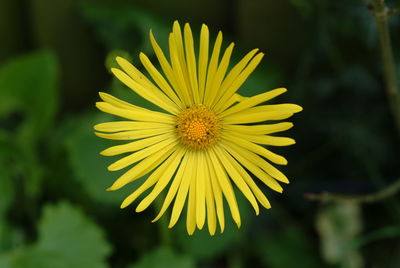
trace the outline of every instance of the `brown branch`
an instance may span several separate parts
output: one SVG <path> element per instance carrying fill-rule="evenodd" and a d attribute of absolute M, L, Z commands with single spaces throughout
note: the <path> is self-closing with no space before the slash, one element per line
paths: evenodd
<path fill-rule="evenodd" d="M 395 64 L 392 49 L 391 41 L 388 24 L 388 19 L 390 11 L 386 6 L 384 0 L 372 0 L 372 11 L 376 20 L 380 43 L 380 47 L 382 56 L 383 66 L 383 73 L 386 86 L 386 90 L 394 120 L 399 134 L 400 134 L 400 96 L 397 87 L 398 87 L 396 73 Z"/>
<path fill-rule="evenodd" d="M 400 10 L 399 8 L 397 9 L 390 9 L 387 11 L 387 15 L 389 16 L 398 15 L 400 14 Z"/>
<path fill-rule="evenodd" d="M 396 194 L 400 189 L 400 179 L 383 189 L 374 193 L 362 195 L 350 195 L 324 192 L 320 194 L 310 193 L 305 194 L 304 198 L 311 200 L 316 200 L 325 202 L 330 201 L 337 201 L 341 202 L 346 201 L 346 202 L 365 203 L 372 203 L 376 202 L 381 201 Z"/>

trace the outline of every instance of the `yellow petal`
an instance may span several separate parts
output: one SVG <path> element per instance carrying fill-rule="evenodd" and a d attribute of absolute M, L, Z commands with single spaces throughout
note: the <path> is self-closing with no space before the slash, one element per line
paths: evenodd
<path fill-rule="evenodd" d="M 221 145 L 222 146 L 242 165 L 262 181 L 269 187 L 274 190 L 281 193 L 283 192 L 283 189 L 276 180 L 262 170 L 258 166 L 262 165 L 264 163 L 260 162 L 256 162 L 254 163 L 242 156 L 243 152 L 243 150 L 236 146 L 222 142 Z M 267 208 L 270 208 L 270 205 L 268 205 Z M 265 206 L 266 202 L 265 204 L 264 202 L 264 208 Z"/>
<path fill-rule="evenodd" d="M 209 48 L 209 32 L 208 28 L 204 23 L 201 28 L 200 37 L 199 59 L 198 66 L 199 91 L 199 97 L 202 104 L 203 101 L 205 88 L 207 73 L 208 60 Z"/>
<path fill-rule="evenodd" d="M 145 197 L 139 204 L 136 209 L 136 212 L 140 212 L 146 209 L 155 199 L 168 184 L 169 183 L 177 168 L 184 154 L 184 147 L 180 148 L 175 152 L 173 157 L 171 156 L 172 161 L 168 164 L 167 168 L 163 173 L 161 177 L 157 182 L 150 194 Z"/>
<path fill-rule="evenodd" d="M 164 123 L 160 122 L 159 123 L 151 122 L 147 122 L 127 121 L 116 121 L 112 122 L 108 122 L 96 124 L 94 127 L 95 130 L 102 132 L 118 132 L 122 131 L 141 130 L 152 129 L 170 127 L 172 126 L 169 124 Z"/>
<path fill-rule="evenodd" d="M 128 109 L 124 109 L 116 107 L 108 103 L 102 102 L 97 102 L 96 107 L 100 110 L 104 112 L 125 118 L 132 120 L 152 122 L 162 122 L 166 123 L 175 124 L 175 118 L 171 115 L 159 112 L 149 110 L 135 109 L 132 108 Z"/>
<path fill-rule="evenodd" d="M 260 53 L 255 56 L 240 74 L 234 81 L 231 85 L 232 86 L 228 87 L 222 96 L 218 101 L 214 107 L 216 111 L 221 111 L 227 108 L 226 103 L 230 98 L 242 85 L 258 65 L 262 59 L 264 55 L 263 53 Z"/>
<path fill-rule="evenodd" d="M 133 202 L 144 192 L 152 186 L 159 181 L 159 180 L 175 158 L 177 154 L 177 151 L 176 151 L 170 155 L 166 161 L 162 164 L 145 180 L 143 184 L 139 187 L 131 194 L 126 198 L 125 199 L 121 205 L 121 208 L 124 208 L 128 206 Z"/>
<path fill-rule="evenodd" d="M 223 166 L 231 178 L 239 189 L 248 200 L 253 207 L 257 216 L 259 213 L 259 209 L 258 204 L 253 194 L 253 193 L 245 181 L 245 180 L 235 167 L 233 166 L 229 155 L 223 150 L 217 146 L 215 146 L 214 150 L 220 160 L 223 164 Z"/>
<path fill-rule="evenodd" d="M 242 111 L 255 106 L 261 103 L 265 102 L 278 96 L 286 92 L 288 90 L 285 88 L 279 88 L 267 92 L 250 97 L 245 99 L 236 105 L 222 112 L 220 116 L 224 117 L 231 114 Z"/>
<path fill-rule="evenodd" d="M 223 200 L 222 195 L 221 188 L 219 184 L 215 170 L 212 164 L 211 159 L 207 157 L 207 161 L 210 174 L 210 180 L 214 197 L 215 199 L 215 203 L 218 220 L 220 225 L 220 228 L 221 234 L 224 230 L 225 224 L 224 211 Z"/>
<path fill-rule="evenodd" d="M 290 122 L 283 122 L 274 124 L 252 125 L 224 125 L 223 128 L 234 132 L 237 132 L 245 134 L 269 134 L 284 131 L 289 129 L 293 127 L 293 124 Z"/>
<path fill-rule="evenodd" d="M 194 103 L 200 103 L 200 98 L 199 96 L 198 83 L 196 65 L 196 61 L 194 49 L 194 45 L 192 32 L 190 27 L 188 23 L 186 23 L 184 27 L 184 32 L 185 48 L 187 64 L 188 73 L 191 89 L 191 90 L 193 97 Z"/>
<path fill-rule="evenodd" d="M 121 100 L 111 95 L 104 92 L 99 92 L 99 95 L 101 99 L 105 102 L 110 104 L 113 106 L 124 109 L 130 109 L 141 110 L 146 111 L 146 109 L 129 103 Z"/>
<path fill-rule="evenodd" d="M 253 110 L 255 108 L 252 108 L 247 110 L 240 113 L 236 113 L 225 117 L 221 119 L 222 122 L 226 124 L 243 124 L 261 122 L 273 120 L 281 120 L 286 119 L 292 116 L 294 114 L 290 112 L 274 111 L 269 111 L 261 112 Z"/>
<path fill-rule="evenodd" d="M 158 221 L 168 208 L 171 203 L 172 203 L 173 199 L 177 193 L 182 181 L 183 176 L 187 165 L 188 159 L 188 154 L 185 154 L 181 163 L 181 164 L 173 181 L 166 196 L 161 209 L 159 213 L 152 221 L 153 222 Z"/>
<path fill-rule="evenodd" d="M 195 153 L 195 157 L 197 158 L 197 162 L 196 171 L 197 169 L 195 180 L 196 178 L 196 193 L 195 191 L 196 197 L 196 222 L 198 229 L 202 229 L 205 222 L 206 209 L 205 206 L 206 197 L 205 192 L 206 191 L 205 186 L 205 180 L 207 179 L 206 174 L 207 174 L 207 170 L 205 170 L 205 165 L 204 152 L 200 151 Z"/>
<path fill-rule="evenodd" d="M 108 170 L 113 171 L 115 171 L 120 170 L 141 160 L 157 152 L 165 147 L 170 148 L 176 145 L 177 143 L 178 142 L 173 140 L 169 139 L 145 148 L 120 159 L 108 166 Z"/>
<path fill-rule="evenodd" d="M 204 159 L 205 169 L 205 193 L 207 212 L 207 220 L 208 228 L 210 235 L 214 236 L 216 229 L 216 219 L 215 202 L 210 173 L 210 168 L 206 160 L 207 159 Z"/>
<path fill-rule="evenodd" d="M 143 65 L 146 69 L 153 79 L 164 93 L 178 106 L 182 109 L 185 108 L 183 104 L 176 94 L 165 79 L 164 78 L 154 66 L 149 59 L 144 53 L 140 53 L 139 57 Z"/>
<path fill-rule="evenodd" d="M 226 91 L 227 89 L 231 87 L 232 84 L 243 70 L 256 53 L 257 53 L 258 49 L 254 49 L 248 53 L 243 57 L 241 61 L 234 66 L 226 77 L 221 85 L 220 89 L 218 90 L 217 95 L 215 99 L 211 104 L 212 107 Z"/>
<path fill-rule="evenodd" d="M 198 160 L 195 156 L 193 159 L 193 166 L 192 168 L 194 169 L 190 183 L 189 194 L 188 198 L 187 213 L 186 226 L 188 234 L 191 235 L 194 233 L 196 226 L 196 179 L 195 181 L 198 164 Z"/>
<path fill-rule="evenodd" d="M 191 98 L 189 89 L 190 87 L 187 75 L 186 64 L 184 60 L 182 61 L 179 56 L 180 52 L 177 44 L 176 35 L 170 33 L 169 37 L 169 41 L 170 55 L 173 71 L 174 76 L 177 84 L 177 87 L 181 93 L 181 98 L 183 99 L 186 106 L 193 104 L 193 99 Z"/>
<path fill-rule="evenodd" d="M 226 131 L 223 135 L 224 140 L 230 144 L 233 143 L 241 147 L 251 151 L 260 155 L 266 158 L 274 163 L 282 165 L 286 165 L 287 161 L 284 157 L 274 153 L 267 149 L 259 145 L 253 143 L 247 140 L 233 135 L 228 135 L 230 134 Z"/>
<path fill-rule="evenodd" d="M 285 137 L 278 137 L 267 135 L 256 135 L 246 134 L 228 131 L 230 132 L 228 133 L 233 135 L 252 142 L 260 144 L 278 146 L 286 146 L 290 145 L 295 144 L 295 140 L 291 138 Z"/>
<path fill-rule="evenodd" d="M 211 88 L 214 77 L 217 70 L 218 65 L 219 57 L 222 41 L 222 32 L 220 31 L 217 36 L 213 49 L 207 73 L 206 85 L 204 99 L 203 104 L 205 100 L 209 99 L 209 98 L 211 92 Z"/>
<path fill-rule="evenodd" d="M 231 43 L 225 51 L 217 70 L 212 80 L 212 82 L 209 91 L 209 95 L 205 98 L 204 102 L 206 105 L 211 106 L 211 105 L 216 97 L 216 96 L 219 91 L 222 82 L 225 76 L 230 60 L 233 51 L 234 45 L 234 43 Z"/>
<path fill-rule="evenodd" d="M 193 181 L 194 167 L 193 155 L 191 151 L 188 151 L 187 156 L 187 162 L 183 177 L 176 197 L 172 211 L 170 222 L 168 228 L 172 228 L 175 225 L 179 218 L 185 203 L 191 181 Z"/>
<path fill-rule="evenodd" d="M 167 133 L 165 134 L 164 134 L 131 142 L 126 144 L 121 145 L 113 146 L 102 151 L 100 154 L 106 156 L 112 156 L 124 153 L 131 152 L 142 149 L 146 147 L 167 139 L 173 139 L 175 134 L 171 133 Z"/>
<path fill-rule="evenodd" d="M 162 50 L 156 41 L 156 40 L 151 30 L 150 33 L 150 40 L 154 51 L 157 57 L 161 67 L 163 71 L 169 82 L 177 93 L 178 97 L 180 97 L 181 101 L 183 101 L 182 98 L 182 93 L 178 88 L 176 80 L 174 76 L 173 70 L 171 66 L 165 56 Z"/>
<path fill-rule="evenodd" d="M 163 127 L 165 128 L 149 129 L 139 130 L 125 131 L 113 133 L 103 133 L 95 132 L 95 135 L 102 138 L 116 140 L 135 140 L 150 137 L 167 133 L 170 133 L 174 130 L 170 128 L 172 127 Z"/>
<path fill-rule="evenodd" d="M 167 96 L 160 91 L 152 90 L 152 88 L 147 88 L 143 86 L 135 81 L 129 76 L 124 72 L 115 68 L 110 69 L 114 75 L 123 83 L 142 97 L 147 100 L 158 106 L 168 112 L 175 114 L 179 113 L 179 109 Z"/>
<path fill-rule="evenodd" d="M 224 195 L 227 201 L 231 212 L 232 218 L 234 220 L 238 227 L 240 227 L 241 223 L 240 214 L 237 203 L 233 188 L 230 181 L 227 176 L 226 172 L 223 166 L 213 150 L 208 150 L 208 155 L 211 160 L 213 169 L 215 170 L 216 177 Z"/>
<path fill-rule="evenodd" d="M 121 176 L 114 182 L 112 186 L 106 190 L 115 190 L 119 189 L 125 185 L 137 179 L 151 171 L 157 167 L 159 163 L 163 161 L 174 151 L 174 147 L 171 148 L 167 147 L 161 149 L 161 150 L 146 158 L 137 164 Z"/>
<path fill-rule="evenodd" d="M 276 168 L 262 158 L 256 154 L 248 150 L 240 148 L 238 145 L 235 149 L 241 156 L 248 160 L 262 169 L 271 176 L 279 181 L 286 183 L 290 183 L 287 177 L 281 172 Z M 233 144 L 231 143 L 228 145 L 232 146 Z"/>

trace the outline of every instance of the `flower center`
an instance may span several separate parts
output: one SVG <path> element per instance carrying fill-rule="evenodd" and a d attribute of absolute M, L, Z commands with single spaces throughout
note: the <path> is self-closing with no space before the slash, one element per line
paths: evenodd
<path fill-rule="evenodd" d="M 190 107 L 180 113 L 177 117 L 177 132 L 181 142 L 191 148 L 195 149 L 199 149 L 204 148 L 210 145 L 215 143 L 219 136 L 220 130 L 220 122 L 218 118 L 215 113 L 205 106 L 201 104 L 197 104 Z"/>

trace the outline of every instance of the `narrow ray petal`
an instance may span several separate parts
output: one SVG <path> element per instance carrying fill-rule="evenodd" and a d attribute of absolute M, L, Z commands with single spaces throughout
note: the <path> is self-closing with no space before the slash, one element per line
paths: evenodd
<path fill-rule="evenodd" d="M 195 180 L 196 178 L 196 193 L 195 191 L 196 197 L 196 222 L 198 229 L 202 229 L 205 222 L 206 210 L 206 206 L 205 202 L 206 197 L 205 190 L 206 192 L 205 185 L 205 180 L 207 179 L 206 174 L 205 165 L 205 161 L 203 152 L 200 151 L 195 153 L 195 157 L 197 158 L 197 162 L 196 171 L 197 169 Z"/>
<path fill-rule="evenodd" d="M 279 88 L 267 92 L 250 97 L 245 99 L 236 105 L 224 111 L 220 114 L 221 118 L 231 114 L 242 111 L 255 106 L 261 103 L 265 102 L 278 96 L 286 92 L 288 90 L 285 88 Z M 227 106 L 228 107 L 231 105 Z"/>
<path fill-rule="evenodd" d="M 191 29 L 188 23 L 186 23 L 184 27 L 185 53 L 186 51 L 187 66 L 189 79 L 194 103 L 200 103 L 197 74 L 196 62 L 193 37 Z"/>
<path fill-rule="evenodd" d="M 257 216 L 259 213 L 259 209 L 258 204 L 255 198 L 253 193 L 245 181 L 245 180 L 238 171 L 232 164 L 229 157 L 226 152 L 217 146 L 215 146 L 214 150 L 220 160 L 223 164 L 223 166 L 230 177 L 234 182 L 239 189 L 248 200 L 253 207 Z"/>
<path fill-rule="evenodd" d="M 234 66 L 226 77 L 221 85 L 221 86 L 217 93 L 216 97 L 212 103 L 211 102 L 211 106 L 215 106 L 214 105 L 226 91 L 226 90 L 232 86 L 232 84 L 243 70 L 246 66 L 248 63 L 258 51 L 258 49 L 254 49 L 248 53 L 243 57 L 241 61 Z"/>
<path fill-rule="evenodd" d="M 136 82 L 124 72 L 115 68 L 110 69 L 116 77 L 123 83 L 142 97 L 147 100 L 158 106 L 168 112 L 176 115 L 179 111 L 178 107 L 166 96 L 161 91 L 157 92 L 153 90 L 149 90 L 149 89 Z"/>
<path fill-rule="evenodd" d="M 227 108 L 226 103 L 229 99 L 242 85 L 246 80 L 248 77 L 255 69 L 261 61 L 264 55 L 263 53 L 260 53 L 256 55 L 246 67 L 234 81 L 227 89 L 214 107 L 216 111 L 220 111 L 220 109 L 223 110 Z"/>
<path fill-rule="evenodd" d="M 194 168 L 193 174 L 193 178 L 191 178 L 190 183 L 188 200 L 187 209 L 187 213 L 186 226 L 188 234 L 191 235 L 194 233 L 196 226 L 196 180 L 195 180 L 198 167 L 198 161 L 197 157 L 193 157 L 193 170 Z"/>
<path fill-rule="evenodd" d="M 113 171 L 115 171 L 120 170 L 137 162 L 157 152 L 161 149 L 166 148 L 171 148 L 177 144 L 177 141 L 171 140 L 172 139 L 168 139 L 161 142 L 145 148 L 120 159 L 108 166 L 108 170 Z"/>
<path fill-rule="evenodd" d="M 113 121 L 115 122 L 110 122 L 100 123 L 95 125 L 94 128 L 96 131 L 105 132 L 116 132 L 125 131 L 140 130 L 153 129 L 158 128 L 171 127 L 171 125 L 167 123 L 157 122 L 159 123 L 151 122 L 144 122 L 124 121 Z"/>
<path fill-rule="evenodd" d="M 219 56 L 221 48 L 222 40 L 222 32 L 219 32 L 216 39 L 210 61 L 207 73 L 207 77 L 206 84 L 205 93 L 203 102 L 204 104 L 205 100 L 209 99 L 209 97 L 213 80 L 218 67 Z"/>
<path fill-rule="evenodd" d="M 171 163 L 175 158 L 178 153 L 179 152 L 175 152 L 168 156 L 168 158 L 145 180 L 143 184 L 139 187 L 131 194 L 126 198 L 125 199 L 121 205 L 121 208 L 124 208 L 128 206 L 133 202 L 144 192 L 160 180 L 161 177 L 163 176 L 165 171 L 167 170 Z"/>
<path fill-rule="evenodd" d="M 154 154 L 144 159 L 118 178 L 113 184 L 113 185 L 106 190 L 116 190 L 146 174 L 152 170 L 157 166 L 156 162 L 161 162 L 165 160 L 172 153 L 174 148 L 166 148 L 162 149 Z"/>
<path fill-rule="evenodd" d="M 232 144 L 228 145 L 227 143 L 221 143 L 221 147 L 222 146 L 239 162 L 269 187 L 274 190 L 281 193 L 283 192 L 283 189 L 276 180 L 266 173 L 254 163 L 248 160 L 240 154 L 243 150 Z"/>
<path fill-rule="evenodd" d="M 271 206 L 268 200 L 264 194 L 256 184 L 247 172 L 232 156 L 227 153 L 226 152 L 226 156 L 228 160 L 236 169 L 250 188 L 253 193 L 262 206 L 268 209 L 272 207 Z M 248 167 L 252 168 L 251 163 L 249 163 L 249 161 L 243 162 L 249 165 L 245 166 Z M 239 159 L 243 160 L 243 157 Z"/>
<path fill-rule="evenodd" d="M 242 124 L 253 123 L 269 121 L 274 120 L 281 120 L 286 119 L 292 116 L 294 114 L 290 112 L 272 111 L 260 112 L 251 110 L 254 108 L 252 108 L 237 114 L 233 114 L 221 119 L 221 121 L 225 123 L 226 124 Z"/>
<path fill-rule="evenodd" d="M 183 159 L 175 177 L 174 178 L 166 196 L 161 209 L 159 213 L 152 221 L 153 222 L 159 220 L 168 208 L 172 202 L 174 198 L 177 193 L 183 179 L 184 175 L 186 176 L 185 172 L 188 160 L 188 156 L 187 152 L 183 158 Z"/>
<path fill-rule="evenodd" d="M 173 132 L 173 128 L 172 130 L 171 127 L 164 127 L 166 128 L 149 129 L 139 130 L 125 131 L 113 133 L 105 133 L 95 132 L 95 134 L 99 137 L 107 139 L 120 140 L 134 140 L 151 137 L 154 136 Z"/>
<path fill-rule="evenodd" d="M 193 179 L 192 178 L 194 173 L 193 168 L 194 163 L 193 156 L 192 152 L 189 151 L 187 154 L 187 158 L 188 158 L 186 167 L 184 173 L 185 174 L 182 179 L 174 204 L 172 211 L 170 222 L 168 228 L 172 228 L 175 225 L 179 218 L 185 203 L 188 193 L 190 184 Z"/>
<path fill-rule="evenodd" d="M 199 59 L 198 64 L 198 68 L 199 90 L 199 95 L 200 101 L 202 101 L 204 97 L 204 93 L 205 89 L 207 73 L 208 62 L 209 46 L 209 32 L 208 28 L 204 23 L 201 28 L 200 37 Z"/>
<path fill-rule="evenodd" d="M 283 157 L 279 155 L 274 153 L 267 149 L 259 145 L 253 143 L 247 140 L 233 135 L 229 135 L 229 133 L 224 133 L 223 136 L 224 140 L 229 143 L 234 143 L 239 146 L 262 156 L 274 163 L 282 165 L 286 165 L 287 164 L 287 160 Z"/>
<path fill-rule="evenodd" d="M 225 129 L 235 132 L 237 132 L 245 134 L 256 134 L 254 135 L 260 134 L 258 135 L 265 134 L 270 134 L 287 130 L 293 127 L 293 123 L 289 122 L 282 122 L 280 123 L 271 124 L 257 125 L 225 125 L 224 128 Z"/>
<path fill-rule="evenodd" d="M 231 43 L 225 51 L 220 63 L 214 76 L 209 90 L 210 92 L 207 99 L 203 100 L 205 104 L 211 106 L 211 105 L 216 97 L 217 93 L 219 90 L 222 82 L 225 76 L 227 69 L 229 66 L 230 59 L 233 51 L 234 45 L 234 43 Z"/>
<path fill-rule="evenodd" d="M 165 94 L 178 106 L 182 109 L 184 108 L 184 105 L 165 79 L 164 78 L 158 71 L 154 66 L 149 59 L 144 53 L 140 53 L 139 57 L 143 65 L 156 83 Z"/>
<path fill-rule="evenodd" d="M 165 134 L 164 134 L 131 142 L 126 144 L 113 146 L 108 148 L 99 153 L 105 156 L 112 156 L 124 153 L 136 151 L 164 140 L 169 139 L 174 139 L 174 133 L 167 133 Z"/>
<path fill-rule="evenodd" d="M 223 200 L 221 188 L 218 181 L 217 177 L 216 172 L 213 166 L 210 158 L 207 158 L 207 161 L 210 174 L 210 180 L 214 197 L 215 199 L 215 203 L 217 215 L 220 226 L 220 230 L 221 234 L 224 231 L 225 223 Z"/>
<path fill-rule="evenodd" d="M 173 176 L 184 154 L 185 149 L 183 147 L 179 149 L 174 153 L 174 157 L 168 165 L 167 169 L 163 172 L 163 174 L 159 180 L 157 182 L 150 194 L 145 197 L 139 204 L 136 209 L 136 212 L 140 212 L 146 209 L 155 199 L 168 184 Z"/>
<path fill-rule="evenodd" d="M 97 102 L 96 105 L 97 108 L 102 111 L 108 113 L 125 118 L 133 120 L 141 121 L 154 122 L 163 122 L 172 124 L 176 123 L 174 117 L 168 114 L 148 110 L 134 109 L 124 109 L 115 107 L 108 103 L 102 102 Z"/>
<path fill-rule="evenodd" d="M 212 164 L 213 170 L 214 170 L 220 187 L 228 203 L 231 213 L 233 221 L 234 220 L 238 227 L 240 227 L 241 223 L 240 214 L 237 203 L 234 191 L 225 170 L 222 165 L 220 161 L 213 150 L 210 150 L 207 152 Z"/>
<path fill-rule="evenodd" d="M 208 164 L 205 155 L 204 160 L 205 168 L 204 166 L 205 174 L 205 196 L 206 200 L 207 216 L 207 220 L 208 228 L 210 235 L 214 236 L 216 229 L 216 215 L 215 202 L 213 190 L 210 173 L 210 167 Z"/>

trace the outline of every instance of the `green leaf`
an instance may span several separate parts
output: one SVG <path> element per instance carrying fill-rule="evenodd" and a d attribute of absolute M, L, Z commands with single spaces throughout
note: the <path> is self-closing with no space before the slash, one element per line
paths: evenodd
<path fill-rule="evenodd" d="M 16 113 L 21 113 L 24 119 L 20 126 L 15 122 L 10 122 L 11 128 L 18 128 L 17 136 L 22 143 L 26 144 L 34 141 L 39 135 L 43 133 L 53 120 L 57 108 L 58 100 L 57 92 L 58 78 L 58 65 L 55 57 L 50 51 L 40 51 L 20 56 L 11 60 L 0 66 L 0 120 L 6 120 L 10 116 Z"/>
<path fill-rule="evenodd" d="M 39 186 L 43 171 L 38 161 L 37 152 L 37 141 L 50 127 L 56 113 L 58 101 L 57 89 L 58 81 L 58 65 L 55 57 L 50 51 L 40 51 L 17 57 L 0 66 L 0 124 L 2 128 L 0 135 L 1 140 L 5 142 L 10 151 L 0 164 L 9 163 L 14 163 L 8 168 L 9 176 L 14 177 L 22 177 L 24 180 L 24 186 L 29 195 L 35 195 L 39 190 Z"/>
<path fill-rule="evenodd" d="M 122 156 L 110 157 L 103 156 L 98 153 L 113 145 L 118 144 L 116 142 L 100 138 L 94 135 L 93 126 L 97 123 L 112 121 L 114 117 L 99 112 L 98 114 L 89 113 L 78 118 L 71 118 L 60 131 L 64 134 L 59 137 L 63 142 L 68 155 L 68 160 L 72 166 L 75 177 L 92 199 L 102 203 L 110 204 L 115 206 L 120 204 L 125 197 L 135 188 L 137 184 L 142 182 L 142 180 L 138 180 L 117 191 L 105 191 L 122 173 L 120 172 L 112 172 L 107 170 L 107 166 Z"/>
<path fill-rule="evenodd" d="M 0 267 L 5 268 L 57 268 L 80 267 L 107 267 L 106 259 L 112 249 L 105 238 L 103 231 L 95 224 L 80 210 L 65 202 L 62 202 L 56 205 L 46 205 L 42 216 L 39 222 L 38 230 L 39 236 L 38 241 L 34 244 L 28 247 L 21 247 L 0 256 Z"/>
<path fill-rule="evenodd" d="M 82 7 L 82 11 L 83 15 L 88 21 L 94 25 L 97 34 L 109 50 L 120 49 L 132 52 L 136 55 L 140 51 L 152 56 L 153 54 L 149 37 L 150 26 L 156 35 L 161 37 L 158 41 L 161 47 L 166 47 L 168 34 L 170 29 L 165 23 L 156 16 L 134 5 L 121 4 L 85 3 Z"/>
<path fill-rule="evenodd" d="M 129 268 L 162 268 L 166 267 L 183 268 L 194 268 L 195 266 L 194 261 L 188 256 L 178 254 L 174 252 L 168 248 L 159 248 L 155 250 L 144 255 L 138 262 L 134 264 L 129 266 Z"/>

